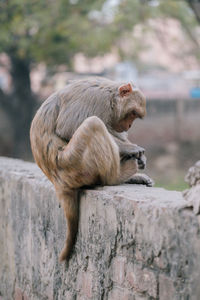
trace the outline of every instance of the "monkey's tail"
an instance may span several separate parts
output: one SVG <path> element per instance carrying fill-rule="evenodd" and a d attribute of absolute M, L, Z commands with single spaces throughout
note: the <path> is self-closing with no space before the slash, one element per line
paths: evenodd
<path fill-rule="evenodd" d="M 68 189 L 70 190 L 61 191 L 57 191 L 57 195 L 60 201 L 63 208 L 67 223 L 67 236 L 66 240 L 65 245 L 60 255 L 59 260 L 61 262 L 69 259 L 71 252 L 75 243 L 77 233 L 78 229 L 79 209 L 78 196 L 78 191 L 76 190 Z"/>

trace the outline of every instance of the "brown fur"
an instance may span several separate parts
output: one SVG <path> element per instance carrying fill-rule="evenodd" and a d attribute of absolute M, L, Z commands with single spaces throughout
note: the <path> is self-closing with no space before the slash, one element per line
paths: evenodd
<path fill-rule="evenodd" d="M 131 179 L 133 184 L 134 180 L 133 175 L 137 172 L 139 163 L 143 162 L 144 150 L 138 146 L 133 144 L 128 140 L 125 132 L 119 132 L 125 127 L 129 128 L 135 118 L 144 116 L 146 112 L 146 106 L 145 99 L 141 92 L 129 84 L 120 84 L 104 78 L 89 79 L 73 81 L 67 85 L 64 89 L 50 96 L 42 105 L 37 112 L 32 122 L 30 134 L 32 151 L 36 162 L 45 174 L 51 181 L 54 184 L 57 196 L 63 208 L 67 220 L 68 232 L 66 243 L 60 257 L 61 261 L 69 258 L 75 239 L 78 227 L 78 207 L 77 190 L 82 186 L 99 184 L 106 185 L 112 185 L 121 183 Z M 135 182 L 148 184 L 150 182 L 139 180 L 135 176 Z"/>

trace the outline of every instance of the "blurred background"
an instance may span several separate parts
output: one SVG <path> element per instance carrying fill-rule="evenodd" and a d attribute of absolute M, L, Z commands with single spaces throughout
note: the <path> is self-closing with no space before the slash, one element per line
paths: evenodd
<path fill-rule="evenodd" d="M 131 81 L 143 91 L 147 98 L 147 117 L 143 120 L 137 120 L 130 131 L 130 139 L 141 146 L 145 147 L 148 160 L 147 173 L 155 179 L 156 185 L 171 189 L 181 190 L 185 189 L 184 176 L 188 168 L 199 159 L 200 141 L 200 0 L 98 0 L 46 0 L 42 1 L 32 0 L 0 0 L 0 155 L 9 156 L 33 161 L 30 149 L 29 136 L 30 124 L 36 110 L 51 93 L 65 86 L 69 79 L 80 78 L 88 76 L 102 76 L 121 81 Z"/>

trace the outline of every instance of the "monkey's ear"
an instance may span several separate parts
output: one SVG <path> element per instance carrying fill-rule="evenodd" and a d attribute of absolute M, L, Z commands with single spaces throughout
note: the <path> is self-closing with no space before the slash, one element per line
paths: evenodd
<path fill-rule="evenodd" d="M 132 85 L 129 83 L 124 85 L 123 85 L 119 87 L 118 92 L 119 90 L 119 94 L 122 98 L 123 97 L 129 94 L 133 91 Z"/>

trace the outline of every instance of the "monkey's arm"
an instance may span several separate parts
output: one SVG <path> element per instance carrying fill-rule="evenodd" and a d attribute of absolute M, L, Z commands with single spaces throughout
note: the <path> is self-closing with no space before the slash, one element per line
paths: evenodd
<path fill-rule="evenodd" d="M 121 137 L 113 136 L 113 137 L 115 141 L 118 146 L 121 160 L 134 158 L 138 159 L 142 157 L 143 154 L 144 156 L 145 149 L 137 145 L 132 143 L 125 137 L 119 138 Z"/>

